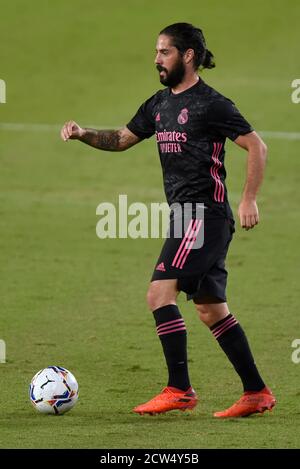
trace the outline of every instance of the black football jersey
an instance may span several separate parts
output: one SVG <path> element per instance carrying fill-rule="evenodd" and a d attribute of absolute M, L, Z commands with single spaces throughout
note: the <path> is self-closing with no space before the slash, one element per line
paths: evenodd
<path fill-rule="evenodd" d="M 140 138 L 144 139 L 155 135 L 162 167 L 165 193 L 169 205 L 176 203 L 204 203 L 206 208 L 205 215 L 227 217 L 232 215 L 228 202 L 225 182 L 226 172 L 224 165 L 225 149 L 225 141 L 227 137 L 234 141 L 239 135 L 243 135 L 253 131 L 252 127 L 243 117 L 235 106 L 233 102 L 206 84 L 203 80 L 199 79 L 197 83 L 181 93 L 175 94 L 168 88 L 159 91 L 141 105 L 134 117 L 127 125 L 128 129 Z"/>

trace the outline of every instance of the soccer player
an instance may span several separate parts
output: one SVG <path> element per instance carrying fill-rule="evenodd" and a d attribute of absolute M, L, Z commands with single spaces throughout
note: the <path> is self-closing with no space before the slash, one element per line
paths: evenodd
<path fill-rule="evenodd" d="M 119 130 L 97 130 L 81 127 L 74 121 L 67 122 L 61 130 L 62 140 L 75 139 L 102 150 L 122 151 L 155 134 L 162 167 L 166 197 L 170 206 L 176 203 L 182 206 L 187 203 L 196 209 L 198 203 L 204 205 L 204 221 L 197 217 L 197 211 L 193 209 L 190 221 L 181 237 L 172 236 L 176 216 L 171 211 L 170 222 L 170 236 L 166 239 L 154 270 L 147 296 L 148 305 L 154 316 L 157 333 L 161 342 L 168 369 L 168 384 L 159 394 L 144 404 L 139 405 L 133 410 L 139 414 L 157 414 L 176 409 L 193 409 L 197 404 L 197 396 L 190 383 L 187 356 L 187 334 L 184 320 L 176 303 L 179 292 L 186 292 L 187 298 L 193 300 L 201 321 L 208 327 L 240 377 L 243 387 L 243 395 L 227 410 L 213 413 L 216 418 L 241 417 L 271 409 L 276 402 L 271 390 L 266 386 L 257 368 L 243 329 L 228 307 L 226 297 L 227 272 L 225 268 L 225 259 L 234 230 L 234 219 L 228 202 L 225 182 L 226 172 L 224 166 L 226 137 L 248 152 L 246 179 L 238 211 L 241 226 L 248 231 L 260 221 L 256 199 L 263 178 L 266 156 L 266 146 L 259 136 L 242 116 L 232 101 L 222 95 L 204 82 L 198 73 L 199 69 L 215 67 L 213 56 L 207 48 L 202 30 L 187 23 L 177 23 L 164 28 L 158 36 L 155 61 L 161 84 L 166 86 L 144 102 L 130 122 Z M 202 228 L 204 231 L 204 245 L 200 248 L 192 249 Z"/>

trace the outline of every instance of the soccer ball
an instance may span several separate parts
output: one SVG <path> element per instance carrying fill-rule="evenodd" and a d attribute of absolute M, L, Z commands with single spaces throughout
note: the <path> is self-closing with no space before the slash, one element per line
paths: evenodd
<path fill-rule="evenodd" d="M 31 380 L 29 393 L 30 401 L 36 409 L 42 413 L 51 414 L 62 414 L 70 410 L 76 403 L 78 399 L 78 384 L 72 373 L 63 367 L 55 366 L 50 366 L 39 371 Z"/>

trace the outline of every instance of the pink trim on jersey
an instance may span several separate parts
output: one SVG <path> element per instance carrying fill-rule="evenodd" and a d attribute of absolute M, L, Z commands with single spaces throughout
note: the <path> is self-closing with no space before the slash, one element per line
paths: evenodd
<path fill-rule="evenodd" d="M 186 246 L 186 250 L 187 249 L 180 266 L 179 268 L 182 269 L 191 250 L 196 240 L 198 232 L 199 232 L 203 220 L 196 220 L 197 222 L 196 231 L 195 229 L 194 236 L 190 245 L 189 249 L 188 250 Z M 196 225 L 196 221 L 195 223 L 194 227 Z"/>
<path fill-rule="evenodd" d="M 218 191 L 219 193 L 220 185 L 221 183 L 220 178 L 217 172 L 218 170 L 218 156 L 217 156 L 221 149 L 221 144 L 219 143 L 213 143 L 214 147 L 213 156 L 212 154 L 212 159 L 214 163 L 212 167 L 211 168 L 211 174 L 215 181 L 214 199 L 219 202 Z"/>
<path fill-rule="evenodd" d="M 215 201 L 220 202 L 224 202 L 224 196 L 225 192 L 224 185 L 221 180 L 220 176 L 218 173 L 219 170 L 222 166 L 222 162 L 218 159 L 222 148 L 223 143 L 213 143 L 214 148 L 212 156 L 212 159 L 214 163 L 211 167 L 210 171 L 211 175 L 215 182 L 215 186 L 214 197 Z"/>

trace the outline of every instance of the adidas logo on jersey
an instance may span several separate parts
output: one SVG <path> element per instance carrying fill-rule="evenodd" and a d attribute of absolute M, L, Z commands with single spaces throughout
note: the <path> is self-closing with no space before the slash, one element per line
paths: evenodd
<path fill-rule="evenodd" d="M 166 271 L 164 263 L 163 262 L 159 264 L 156 268 L 156 270 L 164 272 Z"/>

